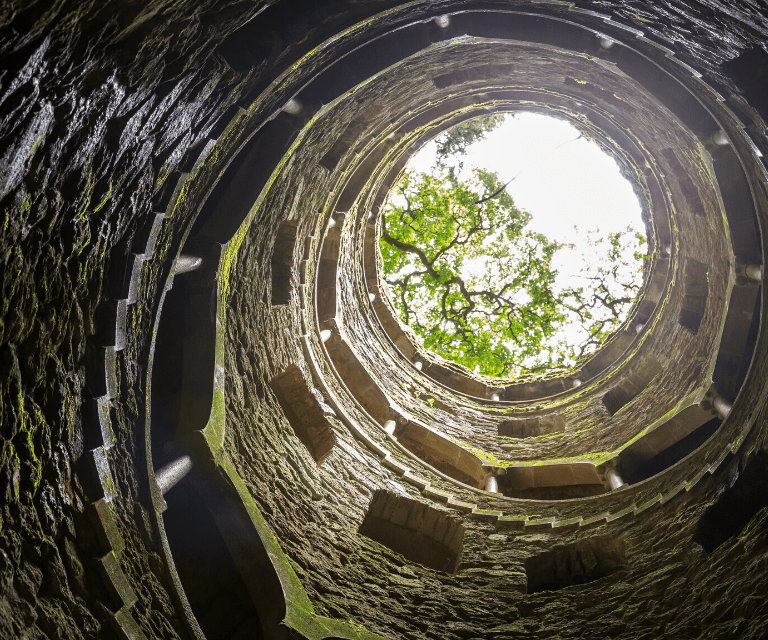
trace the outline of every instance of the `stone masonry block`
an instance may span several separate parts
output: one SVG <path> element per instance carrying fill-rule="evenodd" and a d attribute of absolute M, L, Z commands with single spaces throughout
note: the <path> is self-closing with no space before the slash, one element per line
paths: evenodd
<path fill-rule="evenodd" d="M 294 432 L 310 453 L 317 464 L 321 464 L 332 451 L 336 441 L 328 416 L 335 415 L 332 409 L 320 401 L 321 396 L 308 384 L 298 366 L 290 365 L 286 370 L 272 379 L 270 385 Z"/>
<path fill-rule="evenodd" d="M 117 557 L 121 554 L 125 546 L 124 541 L 116 525 L 110 504 L 102 498 L 88 505 L 87 509 L 90 520 L 95 529 L 101 545 L 104 551 L 112 551 Z"/>
<path fill-rule="evenodd" d="M 407 559 L 439 571 L 454 573 L 459 563 L 463 540 L 464 527 L 446 514 L 405 496 L 400 496 L 388 490 L 376 490 L 368 510 L 358 532 L 402 555 Z"/>
<path fill-rule="evenodd" d="M 120 565 L 114 552 L 110 552 L 97 560 L 103 579 L 114 600 L 122 606 L 132 607 L 137 600 L 136 595 Z"/>
<path fill-rule="evenodd" d="M 396 507 L 390 519 L 391 522 L 397 525 L 411 529 L 418 530 L 421 518 L 419 518 L 417 512 L 412 514 L 412 510 L 418 512 L 418 509 L 414 509 L 414 502 L 402 500 L 399 499 Z"/>
<path fill-rule="evenodd" d="M 120 609 L 110 618 L 110 622 L 115 632 L 121 640 L 147 640 L 147 638 L 134 618 L 130 611 L 130 607 L 125 606 Z"/>

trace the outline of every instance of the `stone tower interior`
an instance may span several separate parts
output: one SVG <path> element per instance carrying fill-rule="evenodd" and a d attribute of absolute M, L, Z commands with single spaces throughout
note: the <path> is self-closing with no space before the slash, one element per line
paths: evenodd
<path fill-rule="evenodd" d="M 138 2 L 11 0 L 0 5 L 0 167 L 3 265 L 0 334 L 0 638 L 7 639 L 497 639 L 759 639 L 768 637 L 768 330 L 763 320 L 768 198 L 768 7 L 764 0 L 616 0 L 149 0 Z M 402 331 L 383 286 L 376 248 L 381 206 L 409 157 L 429 138 L 475 116 L 524 110 L 563 117 L 614 157 L 639 196 L 649 234 L 649 275 L 630 318 L 595 355 L 561 377 L 499 381 L 439 361 Z"/>

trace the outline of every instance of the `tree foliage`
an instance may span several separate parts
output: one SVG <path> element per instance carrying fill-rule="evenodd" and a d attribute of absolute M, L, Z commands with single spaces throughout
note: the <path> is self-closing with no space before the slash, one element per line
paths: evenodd
<path fill-rule="evenodd" d="M 571 321 L 581 324 L 583 341 L 577 346 L 568 345 L 575 359 L 593 351 L 600 346 L 623 321 L 636 298 L 642 283 L 642 271 L 647 256 L 639 250 L 646 244 L 646 237 L 628 227 L 624 232 L 602 235 L 595 231 L 587 234 L 585 244 L 581 252 L 581 270 L 572 280 L 584 283 L 563 289 L 561 293 L 561 304 L 566 309 Z"/>
<path fill-rule="evenodd" d="M 380 246 L 386 276 L 393 293 L 394 303 L 404 323 L 412 327 L 427 348 L 446 358 L 473 368 L 478 365 L 485 374 L 502 376 L 510 374 L 522 359 L 538 355 L 543 341 L 565 317 L 552 291 L 555 274 L 551 267 L 552 256 L 559 246 L 542 235 L 524 231 L 530 215 L 515 207 L 510 196 L 504 190 L 494 198 L 483 200 L 503 186 L 496 174 L 476 169 L 472 181 L 460 182 L 451 171 L 436 175 L 406 173 L 397 186 L 404 203 L 388 208 L 383 220 Z"/>
<path fill-rule="evenodd" d="M 468 147 L 476 142 L 485 139 L 486 134 L 494 130 L 504 122 L 505 117 L 501 114 L 475 118 L 455 126 L 437 138 L 436 143 L 436 164 L 444 169 L 449 159 L 457 159 L 460 169 L 461 165 L 460 157 L 466 154 Z"/>
<path fill-rule="evenodd" d="M 644 237 L 631 231 L 604 236 L 589 234 L 580 271 L 562 279 L 552 264 L 558 251 L 572 248 L 525 229 L 532 216 L 516 207 L 497 174 L 475 168 L 470 179 L 459 180 L 453 167 L 439 161 L 442 147 L 438 147 L 438 162 L 433 174 L 404 172 L 383 211 L 379 246 L 393 303 L 403 323 L 411 327 L 426 348 L 447 359 L 492 376 L 509 376 L 573 364 L 578 358 L 595 350 L 622 322 L 633 303 L 643 279 L 637 266 Z M 456 146 L 475 135 L 462 133 L 452 148 Z"/>

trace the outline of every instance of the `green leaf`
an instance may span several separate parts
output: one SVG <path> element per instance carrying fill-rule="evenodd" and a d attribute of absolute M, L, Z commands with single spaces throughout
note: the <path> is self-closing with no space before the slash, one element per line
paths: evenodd
<path fill-rule="evenodd" d="M 445 358 L 473 369 L 478 365 L 482 374 L 505 377 L 572 364 L 577 358 L 596 349 L 617 327 L 632 305 L 643 278 L 637 278 L 638 266 L 629 259 L 645 242 L 645 237 L 630 230 L 601 237 L 595 232 L 588 235 L 588 252 L 580 276 L 585 284 L 563 288 L 556 283 L 557 271 L 552 267 L 553 257 L 565 247 L 525 228 L 532 215 L 516 207 L 498 175 L 476 168 L 469 179 L 460 181 L 454 170 L 439 163 L 432 175 L 405 171 L 386 202 L 379 246 L 392 301 L 402 322 L 412 328 L 424 347 Z M 438 160 L 450 153 L 461 153 L 485 131 L 468 125 L 458 133 L 450 135 L 438 148 Z M 584 326 L 577 343 L 561 331 L 568 322 Z"/>

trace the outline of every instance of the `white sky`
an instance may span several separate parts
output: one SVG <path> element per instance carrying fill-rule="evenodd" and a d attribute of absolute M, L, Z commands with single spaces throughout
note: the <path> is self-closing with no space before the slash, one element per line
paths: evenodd
<path fill-rule="evenodd" d="M 569 122 L 538 114 L 523 112 L 513 118 L 508 116 L 500 127 L 486 135 L 486 139 L 469 147 L 461 177 L 466 178 L 472 167 L 495 171 L 504 183 L 517 175 L 507 189 L 517 206 L 531 213 L 533 217 L 527 228 L 544 234 L 552 240 L 575 242 L 574 224 L 582 230 L 598 228 L 605 234 L 625 230 L 629 224 L 638 231 L 646 233 L 640 215 L 640 206 L 629 182 L 622 177 L 615 160 L 601 150 L 596 144 L 578 136 L 579 132 Z M 428 174 L 435 160 L 435 142 L 429 142 L 411 160 L 408 167 Z"/>

